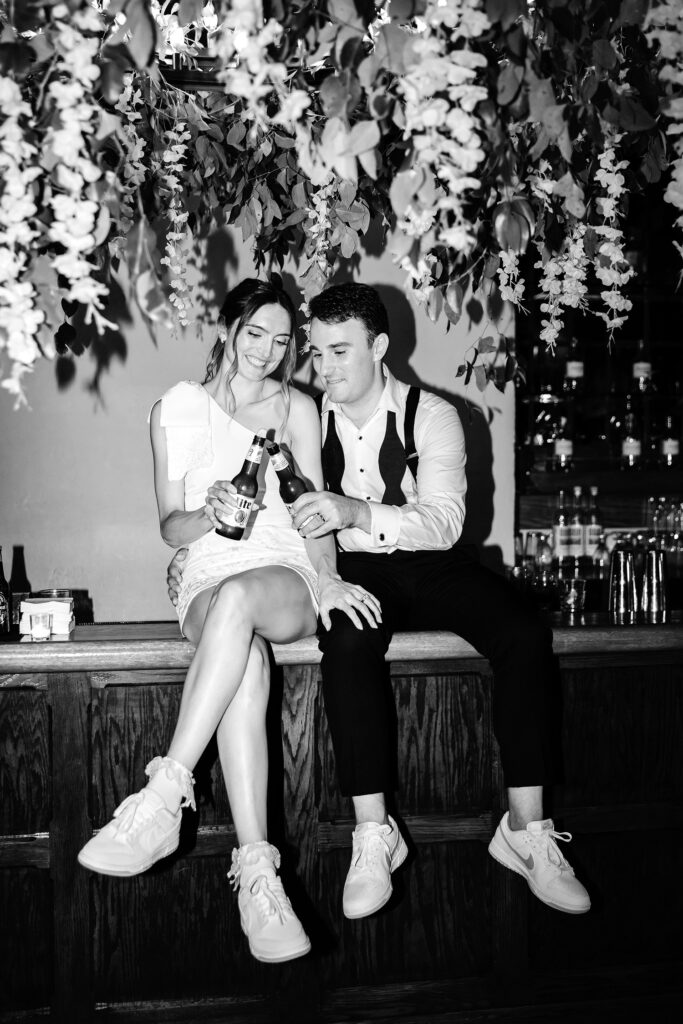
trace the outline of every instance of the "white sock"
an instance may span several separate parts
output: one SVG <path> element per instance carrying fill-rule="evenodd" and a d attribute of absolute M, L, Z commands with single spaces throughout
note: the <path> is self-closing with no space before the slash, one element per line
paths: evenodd
<path fill-rule="evenodd" d="M 165 770 L 162 768 L 155 773 L 148 783 L 146 787 L 158 794 L 164 801 L 169 810 L 174 814 L 178 812 L 183 796 L 181 788 L 175 778 L 169 776 Z"/>

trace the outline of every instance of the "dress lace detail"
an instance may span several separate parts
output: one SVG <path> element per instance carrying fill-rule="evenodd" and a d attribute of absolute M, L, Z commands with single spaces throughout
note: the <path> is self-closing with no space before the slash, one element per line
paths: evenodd
<path fill-rule="evenodd" d="M 209 395 L 200 384 L 190 381 L 183 381 L 173 387 L 162 396 L 160 424 L 167 432 L 168 474 L 169 480 L 181 480 L 189 471 L 207 467 L 213 462 L 209 400 Z"/>

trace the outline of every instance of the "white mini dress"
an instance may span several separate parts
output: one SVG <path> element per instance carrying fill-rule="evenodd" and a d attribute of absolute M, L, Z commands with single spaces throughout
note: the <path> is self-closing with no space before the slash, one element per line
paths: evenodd
<path fill-rule="evenodd" d="M 176 608 L 181 628 L 191 602 L 197 594 L 228 577 L 249 569 L 271 565 L 287 566 L 300 575 L 308 586 L 316 613 L 318 608 L 318 582 L 301 537 L 292 527 L 291 517 L 279 494 L 279 480 L 265 452 L 258 476 L 259 491 L 255 500 L 261 508 L 251 515 L 242 539 L 237 541 L 222 537 L 212 529 L 200 538 L 188 545 L 189 553 L 183 567 L 182 583 Z M 169 480 L 184 480 L 185 510 L 195 510 L 204 506 L 208 488 L 217 480 L 230 480 L 240 471 L 254 434 L 226 413 L 201 384 L 184 380 L 166 392 L 161 399 L 160 425 L 166 432 Z"/>

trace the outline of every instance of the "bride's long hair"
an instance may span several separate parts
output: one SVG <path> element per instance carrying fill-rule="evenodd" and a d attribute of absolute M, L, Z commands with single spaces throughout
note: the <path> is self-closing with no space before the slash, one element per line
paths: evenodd
<path fill-rule="evenodd" d="M 290 404 L 289 385 L 296 365 L 297 353 L 295 341 L 295 330 L 296 314 L 292 300 L 282 288 L 274 282 L 255 279 L 244 279 L 228 293 L 220 310 L 217 324 L 219 336 L 209 355 L 204 383 L 213 379 L 217 374 L 225 349 L 225 345 L 232 332 L 233 339 L 259 308 L 268 305 L 279 305 L 288 313 L 290 320 L 290 331 L 287 349 L 277 371 L 279 378 L 285 409 L 284 426 L 288 417 Z M 231 384 L 237 372 L 237 359 L 235 354 L 225 377 L 229 404 L 228 410 L 232 415 L 235 404 Z"/>

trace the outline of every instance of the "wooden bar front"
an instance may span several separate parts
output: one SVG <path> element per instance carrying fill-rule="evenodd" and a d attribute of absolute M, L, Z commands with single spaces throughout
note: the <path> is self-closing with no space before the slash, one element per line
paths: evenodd
<path fill-rule="evenodd" d="M 401 634 L 388 652 L 397 712 L 399 783 L 396 808 L 411 842 L 411 858 L 395 878 L 395 895 L 385 910 L 366 920 L 348 922 L 341 914 L 341 894 L 350 854 L 351 809 L 336 789 L 334 762 L 319 686 L 317 645 L 313 639 L 276 649 L 272 701 L 271 840 L 281 848 L 286 889 L 312 937 L 313 953 L 302 960 L 271 967 L 250 958 L 226 875 L 234 833 L 215 750 L 209 750 L 196 771 L 199 814 L 185 813 L 180 852 L 140 877 L 122 880 L 93 875 L 77 866 L 76 851 L 127 794 L 143 785 L 145 763 L 169 745 L 191 648 L 172 623 L 79 627 L 70 642 L 0 644 L 0 1021 L 52 1020 L 330 1022 L 374 1020 L 453 1021 L 515 1020 L 564 1021 L 667 1019 L 680 1004 L 683 847 L 683 631 L 680 626 L 557 629 L 555 645 L 562 667 L 565 783 L 552 794 L 556 827 L 575 833 L 567 855 L 594 898 L 591 913 L 577 918 L 550 910 L 531 897 L 524 882 L 492 861 L 485 849 L 505 802 L 491 718 L 491 681 L 487 664 L 453 634 Z"/>

